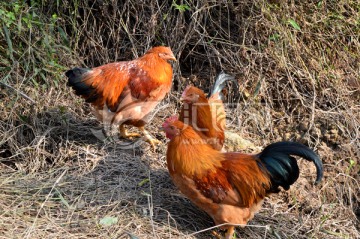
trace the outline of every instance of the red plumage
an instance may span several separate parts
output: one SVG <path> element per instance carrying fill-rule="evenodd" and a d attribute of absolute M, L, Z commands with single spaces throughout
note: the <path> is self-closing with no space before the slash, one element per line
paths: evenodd
<path fill-rule="evenodd" d="M 142 130 L 147 138 L 152 144 L 156 142 L 144 129 L 144 125 L 147 123 L 149 114 L 171 89 L 172 79 L 172 68 L 168 60 L 175 60 L 173 53 L 169 47 L 155 47 L 146 52 L 143 56 L 131 61 L 126 61 L 111 63 L 90 69 L 76 68 L 70 70 L 65 73 L 68 78 L 68 84 L 74 89 L 76 94 L 81 96 L 94 107 L 95 114 L 99 120 L 120 125 L 120 132 L 122 136 L 128 137 L 136 134 L 127 134 L 123 124 L 126 124 L 138 127 Z"/>
<path fill-rule="evenodd" d="M 282 142 L 271 144 L 258 154 L 224 153 L 214 149 L 210 144 L 199 143 L 203 138 L 190 126 L 174 118 L 169 118 L 162 126 L 169 140 L 167 152 L 167 164 L 170 175 L 174 183 L 192 202 L 211 216 L 216 224 L 228 223 L 245 225 L 261 207 L 264 197 L 270 193 L 277 192 L 280 186 L 287 190 L 297 179 L 299 175 L 299 169 L 296 160 L 291 155 L 299 156 L 314 163 L 317 169 L 317 178 L 316 182 L 320 182 L 323 173 L 321 160 L 312 150 L 305 146 L 294 142 Z M 234 226 L 224 226 L 227 231 L 226 238 L 231 239 L 234 232 Z"/>
<path fill-rule="evenodd" d="M 198 88 L 194 86 L 187 86 L 184 91 L 181 99 L 184 103 L 180 111 L 179 120 L 193 127 L 194 130 L 203 138 L 204 142 L 210 144 L 214 149 L 221 150 L 223 146 L 225 138 L 226 118 L 224 106 L 218 94 L 213 95 L 208 99 L 203 91 Z"/>
<path fill-rule="evenodd" d="M 212 90 L 208 98 L 202 90 L 194 86 L 187 86 L 182 94 L 181 99 L 183 103 L 179 117 L 179 120 L 186 124 L 190 125 L 203 139 L 205 143 L 211 145 L 214 149 L 221 150 L 225 140 L 226 118 L 225 108 L 221 96 L 221 92 L 225 86 L 227 81 L 234 81 L 236 85 L 237 83 L 234 77 L 223 72 L 221 72 L 216 79 Z"/>

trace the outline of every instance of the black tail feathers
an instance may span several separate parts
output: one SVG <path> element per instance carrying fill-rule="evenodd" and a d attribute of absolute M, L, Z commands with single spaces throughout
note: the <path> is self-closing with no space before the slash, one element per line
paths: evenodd
<path fill-rule="evenodd" d="M 214 85 L 208 96 L 209 97 L 214 94 L 220 92 L 225 87 L 226 83 L 226 81 L 234 81 L 236 85 L 237 83 L 237 82 L 234 77 L 230 75 L 225 73 L 222 71 L 217 77 Z"/>
<path fill-rule="evenodd" d="M 66 72 L 65 74 L 68 78 L 68 85 L 72 87 L 77 95 L 81 95 L 86 97 L 91 95 L 93 92 L 93 88 L 89 85 L 88 85 L 82 80 L 84 80 L 84 76 L 92 69 L 82 68 L 75 68 Z"/>
<path fill-rule="evenodd" d="M 323 176 L 323 170 L 322 163 L 318 155 L 312 150 L 306 146 L 298 143 L 292 142 L 279 142 L 277 143 L 271 144 L 264 149 L 258 156 L 263 164 L 266 168 L 270 175 L 271 179 L 272 186 L 270 191 L 277 192 L 279 186 L 283 187 L 286 190 L 298 179 L 299 175 L 299 170 L 296 159 L 290 155 L 299 156 L 305 159 L 314 163 L 317 171 L 317 175 L 315 183 L 316 184 L 320 182 Z"/>

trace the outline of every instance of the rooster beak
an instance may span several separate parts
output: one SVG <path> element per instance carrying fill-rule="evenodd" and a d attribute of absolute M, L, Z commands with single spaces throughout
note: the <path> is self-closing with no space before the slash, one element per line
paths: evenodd
<path fill-rule="evenodd" d="M 181 103 L 182 102 L 185 102 L 190 100 L 188 96 L 184 93 L 183 93 L 180 98 Z"/>
<path fill-rule="evenodd" d="M 172 52 L 168 55 L 167 59 L 170 60 L 175 61 L 176 63 L 177 59 L 176 60 L 175 56 Z"/>
<path fill-rule="evenodd" d="M 180 97 L 180 102 L 190 104 L 191 103 L 191 99 L 187 98 L 189 97 L 183 96 L 185 97 Z"/>

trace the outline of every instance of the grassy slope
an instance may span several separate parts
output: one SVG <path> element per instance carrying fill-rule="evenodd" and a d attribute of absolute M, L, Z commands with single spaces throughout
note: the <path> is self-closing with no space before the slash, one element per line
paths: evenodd
<path fill-rule="evenodd" d="M 179 194 L 168 178 L 165 162 L 166 140 L 155 128 L 166 117 L 177 112 L 179 94 L 187 84 L 192 83 L 205 89 L 212 83 L 217 73 L 222 69 L 235 75 L 241 85 L 240 92 L 229 91 L 227 101 L 237 104 L 227 108 L 229 114 L 237 116 L 228 120 L 230 130 L 260 146 L 283 139 L 299 141 L 315 149 L 323 159 L 325 171 L 324 183 L 319 187 L 312 186 L 314 169 L 301 162 L 302 176 L 289 192 L 283 192 L 266 200 L 263 209 L 250 224 L 257 226 L 239 230 L 238 234 L 246 238 L 276 238 L 280 237 L 303 238 L 359 238 L 360 191 L 359 187 L 360 63 L 360 5 L 355 1 L 288 1 L 242 1 L 226 4 L 200 2 L 196 5 L 186 2 L 181 5 L 158 1 L 148 4 L 129 1 L 115 5 L 97 2 L 90 6 L 86 2 L 66 1 L 59 5 L 54 1 L 33 1 L 32 7 L 20 3 L 0 4 L 1 37 L 0 42 L 0 105 L 3 110 L 0 119 L 0 168 L 0 229 L 5 237 L 18 238 L 80 238 L 107 237 L 116 238 L 128 231 L 141 238 L 180 238 L 213 225 L 211 219 Z M 154 153 L 146 144 L 134 150 L 121 150 L 117 143 L 99 141 L 89 129 L 101 129 L 88 107 L 67 88 L 63 73 L 66 69 L 77 65 L 94 66 L 116 60 L 130 59 L 140 55 L 151 45 L 169 44 L 180 60 L 174 65 L 174 85 L 172 93 L 164 102 L 166 109 L 158 114 L 150 126 L 151 132 L 165 143 Z M 100 220 L 106 216 L 117 217 L 117 223 L 108 227 L 100 226 Z M 209 231 L 192 236 L 196 238 L 209 238 Z M 232 150 L 237 146 L 227 145 Z"/>

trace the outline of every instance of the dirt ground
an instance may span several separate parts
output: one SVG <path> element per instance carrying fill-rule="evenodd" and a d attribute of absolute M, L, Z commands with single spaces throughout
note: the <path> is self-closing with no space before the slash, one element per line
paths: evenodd
<path fill-rule="evenodd" d="M 344 0 L 338 1 L 224 1 L 61 1 L 34 0 L 5 2 L 0 3 L 0 110 L 0 238 L 212 238 L 213 222 L 210 217 L 197 208 L 174 187 L 167 171 L 165 155 L 167 140 L 158 128 L 165 118 L 178 113 L 181 106 L 179 100 L 182 91 L 190 83 L 208 92 L 220 70 L 235 76 L 240 88 L 230 82 L 224 90 L 227 116 L 228 134 L 237 136 L 237 140 L 226 140 L 226 151 L 257 152 L 270 143 L 285 140 L 300 142 L 315 150 L 320 156 L 324 165 L 324 177 L 322 183 L 315 186 L 315 167 L 310 163 L 299 160 L 301 178 L 287 191 L 283 191 L 266 199 L 262 208 L 246 228 L 237 228 L 236 238 L 360 238 L 360 64 L 360 15 L 357 1 Z M 95 118 L 90 109 L 67 85 L 64 71 L 76 66 L 91 67 L 115 61 L 135 59 L 154 45 L 169 45 L 179 60 L 173 64 L 174 77 L 172 91 L 158 107 L 148 129 L 162 143 L 155 151 L 146 143 L 134 148 L 124 149 L 125 140 L 103 140 L 101 134 L 103 127 Z"/>

